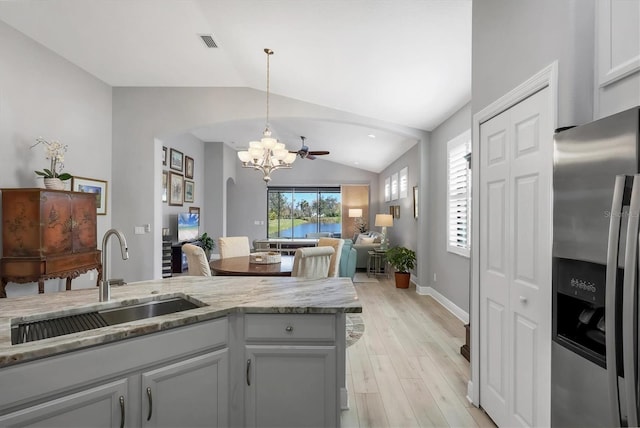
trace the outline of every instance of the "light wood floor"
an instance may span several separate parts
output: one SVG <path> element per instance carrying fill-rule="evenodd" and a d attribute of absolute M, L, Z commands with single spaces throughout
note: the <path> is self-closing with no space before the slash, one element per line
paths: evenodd
<path fill-rule="evenodd" d="M 342 412 L 341 421 L 343 427 L 496 427 L 483 411 L 472 406 L 466 398 L 467 384 L 470 374 L 469 364 L 458 352 L 464 341 L 465 334 L 463 323 L 430 297 L 417 295 L 413 285 L 405 290 L 395 288 L 393 281 L 381 278 L 379 283 L 355 283 L 356 288 L 363 307 L 365 330 L 363 337 L 347 350 L 347 384 L 349 392 L 350 409 Z"/>

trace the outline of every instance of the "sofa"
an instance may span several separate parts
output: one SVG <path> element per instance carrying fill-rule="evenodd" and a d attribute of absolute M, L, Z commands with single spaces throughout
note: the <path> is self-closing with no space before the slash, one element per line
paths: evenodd
<path fill-rule="evenodd" d="M 339 265 L 339 277 L 348 277 L 353 279 L 356 270 L 357 256 L 357 251 L 353 247 L 353 241 L 350 239 L 344 239 L 344 243 L 342 249 Z"/>
<path fill-rule="evenodd" d="M 366 232 L 357 234 L 353 247 L 357 251 L 356 269 L 367 269 L 368 259 L 368 252 L 381 245 L 382 235 L 381 233 L 373 231 Z"/>

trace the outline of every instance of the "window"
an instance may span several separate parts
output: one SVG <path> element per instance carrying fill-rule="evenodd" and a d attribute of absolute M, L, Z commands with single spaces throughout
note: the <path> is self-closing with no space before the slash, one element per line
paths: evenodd
<path fill-rule="evenodd" d="M 470 251 L 469 218 L 470 196 L 470 184 L 471 176 L 467 158 L 471 150 L 471 135 L 469 130 L 448 142 L 447 175 L 448 179 L 447 186 L 447 251 L 469 257 Z"/>
<path fill-rule="evenodd" d="M 272 187 L 267 189 L 268 199 L 267 209 L 268 223 L 268 238 L 304 238 L 308 233 L 329 232 L 335 237 L 340 237 L 342 228 L 341 219 L 341 195 L 339 187 L 298 187 L 294 188 L 290 187 L 284 188 Z"/>

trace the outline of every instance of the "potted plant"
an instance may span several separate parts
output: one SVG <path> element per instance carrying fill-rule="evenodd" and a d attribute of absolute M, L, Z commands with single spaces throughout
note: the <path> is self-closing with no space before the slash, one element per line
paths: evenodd
<path fill-rule="evenodd" d="M 64 167 L 64 154 L 67 150 L 69 146 L 61 144 L 57 141 L 48 141 L 42 138 L 37 138 L 35 144 L 30 147 L 32 148 L 40 144 L 42 144 L 45 150 L 45 156 L 47 160 L 50 160 L 50 169 L 45 168 L 41 171 L 35 171 L 36 174 L 44 178 L 45 187 L 49 189 L 55 189 L 60 190 L 64 189 L 64 185 L 61 181 L 72 179 L 71 174 L 61 172 Z"/>
<path fill-rule="evenodd" d="M 211 238 L 206 232 L 196 239 L 196 240 L 203 249 L 205 252 L 208 261 L 211 259 L 211 252 L 215 246 L 215 242 L 213 238 Z"/>
<path fill-rule="evenodd" d="M 395 270 L 395 278 L 396 288 L 408 288 L 410 280 L 410 270 L 415 268 L 416 254 L 413 250 L 403 247 L 396 246 L 390 249 L 386 253 L 386 258 L 388 262 Z"/>

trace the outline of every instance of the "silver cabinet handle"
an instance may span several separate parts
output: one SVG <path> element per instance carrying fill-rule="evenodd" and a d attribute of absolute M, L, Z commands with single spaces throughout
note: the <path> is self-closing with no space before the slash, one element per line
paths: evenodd
<path fill-rule="evenodd" d="M 148 401 L 149 408 L 148 412 L 147 421 L 151 420 L 153 408 L 152 392 L 150 387 L 147 387 L 146 390 Z"/>
<path fill-rule="evenodd" d="M 286 325 L 285 331 L 288 332 L 292 332 L 293 330 L 293 326 L 289 325 L 287 327 Z"/>
<path fill-rule="evenodd" d="M 120 428 L 124 428 L 125 422 L 125 401 L 124 396 L 120 396 L 119 399 L 120 408 L 121 414 Z"/>
<path fill-rule="evenodd" d="M 526 304 L 528 300 L 525 296 L 519 296 L 519 299 L 521 303 Z"/>
<path fill-rule="evenodd" d="M 252 385 L 251 384 L 250 377 L 250 373 L 251 359 L 249 359 L 247 360 L 246 373 L 246 381 L 248 386 Z"/>
<path fill-rule="evenodd" d="M 618 380 L 617 353 L 618 345 L 617 340 L 620 334 L 617 330 L 619 311 L 614 310 L 617 299 L 619 244 L 626 176 L 617 175 L 615 181 L 610 218 L 607 257 L 605 300 L 605 329 L 606 351 L 606 365 L 609 388 L 610 406 L 612 413 L 611 426 L 621 426 L 620 403 Z"/>

